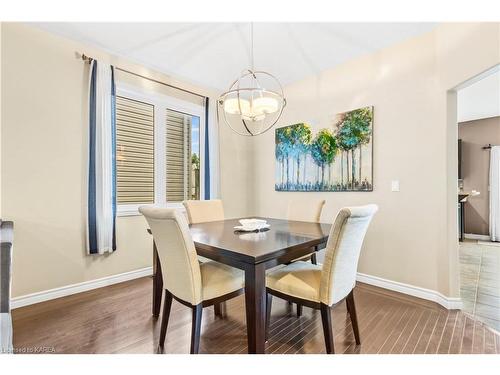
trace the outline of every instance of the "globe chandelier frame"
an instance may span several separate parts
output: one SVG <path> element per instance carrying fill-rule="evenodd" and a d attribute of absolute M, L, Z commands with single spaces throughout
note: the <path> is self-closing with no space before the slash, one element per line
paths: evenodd
<path fill-rule="evenodd" d="M 284 95 L 283 87 L 277 78 L 269 72 L 254 69 L 254 40 L 253 23 L 251 23 L 251 68 L 243 70 L 238 78 L 232 82 L 228 90 L 221 94 L 218 100 L 218 105 L 222 110 L 224 122 L 236 133 L 243 136 L 255 136 L 263 134 L 270 130 L 280 119 L 286 105 L 286 99 Z M 262 87 L 259 78 L 266 77 L 275 82 L 277 88 L 273 91 Z M 251 124 L 253 122 L 263 121 L 271 115 L 276 117 L 266 125 L 262 124 L 260 129 L 252 129 Z M 228 114 L 239 116 L 238 121 L 241 121 L 243 131 L 237 130 L 234 123 L 228 118 Z M 251 87 L 242 87 L 241 82 L 249 77 L 252 82 Z M 251 101 L 243 98 L 243 93 L 251 94 Z M 243 102 L 246 106 L 241 106 Z"/>

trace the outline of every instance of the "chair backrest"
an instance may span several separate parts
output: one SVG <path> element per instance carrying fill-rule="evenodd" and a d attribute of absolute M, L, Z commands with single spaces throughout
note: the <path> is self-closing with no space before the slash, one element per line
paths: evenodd
<path fill-rule="evenodd" d="M 217 200 L 188 200 L 183 202 L 183 204 L 186 209 L 188 215 L 188 219 L 190 224 L 195 224 L 205 222 L 224 220 L 224 214 L 223 205 L 221 200 L 215 199 Z"/>
<path fill-rule="evenodd" d="M 370 205 L 344 208 L 340 210 L 331 229 L 326 248 L 325 258 L 322 270 L 320 289 L 320 298 L 321 302 L 330 306 L 346 297 L 355 286 L 356 276 L 359 257 L 365 235 L 369 225 L 374 215 L 378 209 L 378 205 L 372 204 Z"/>
<path fill-rule="evenodd" d="M 320 222 L 320 220 L 322 209 L 325 203 L 325 200 L 311 200 L 305 201 L 291 200 L 288 205 L 287 219 L 297 221 L 316 222 Z"/>
<path fill-rule="evenodd" d="M 202 301 L 202 287 L 201 274 L 196 251 L 185 216 L 179 211 L 175 209 L 161 208 L 147 206 L 143 206 L 138 209 L 145 217 L 151 229 L 159 257 L 162 270 L 164 288 L 168 289 L 174 296 L 186 302 L 196 305 Z"/>

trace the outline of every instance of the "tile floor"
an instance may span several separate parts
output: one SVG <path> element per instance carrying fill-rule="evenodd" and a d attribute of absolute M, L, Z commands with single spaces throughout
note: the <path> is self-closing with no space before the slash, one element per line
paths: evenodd
<path fill-rule="evenodd" d="M 500 246 L 489 245 L 472 240 L 466 240 L 460 244 L 461 289 L 461 295 L 463 303 L 463 311 L 471 315 L 497 331 L 500 332 Z"/>

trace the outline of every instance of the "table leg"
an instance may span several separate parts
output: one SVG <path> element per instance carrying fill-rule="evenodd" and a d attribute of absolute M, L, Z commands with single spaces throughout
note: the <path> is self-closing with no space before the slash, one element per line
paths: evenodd
<path fill-rule="evenodd" d="M 153 240 L 153 291 L 152 310 L 152 314 L 154 317 L 158 317 L 160 313 L 161 304 L 163 289 L 163 282 L 161 266 L 159 258 L 157 251 L 156 245 Z"/>
<path fill-rule="evenodd" d="M 315 265 L 317 264 L 317 258 L 318 246 L 314 246 L 314 251 L 311 255 L 311 263 Z"/>
<path fill-rule="evenodd" d="M 265 347 L 266 301 L 265 274 L 265 268 L 264 264 L 258 264 L 256 265 L 249 265 L 245 271 L 245 290 L 246 316 L 248 348 L 248 353 L 253 354 L 265 354 Z"/>

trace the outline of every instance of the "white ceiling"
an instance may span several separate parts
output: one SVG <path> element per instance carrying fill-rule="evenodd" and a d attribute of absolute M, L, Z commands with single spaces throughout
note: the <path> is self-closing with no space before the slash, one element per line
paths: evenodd
<path fill-rule="evenodd" d="M 458 123 L 462 122 L 498 116 L 500 116 L 500 65 L 492 73 L 464 88 L 458 91 L 457 98 L 457 111 Z"/>
<path fill-rule="evenodd" d="M 219 90 L 225 90 L 242 70 L 250 66 L 250 24 L 246 23 L 37 23 L 38 26 L 46 30 L 99 48 L 192 83 Z M 254 23 L 255 69 L 270 71 L 285 85 L 315 74 L 351 59 L 380 49 L 417 35 L 430 31 L 436 25 L 431 23 Z"/>

